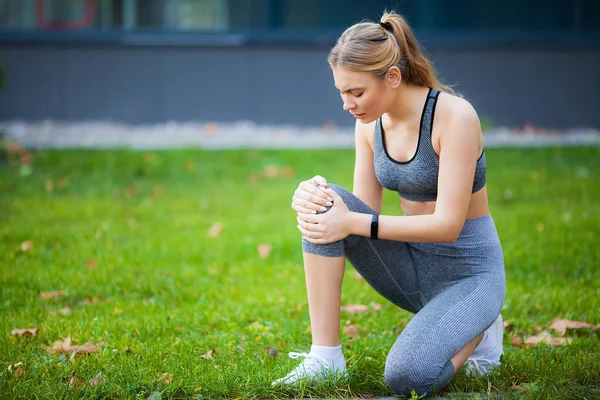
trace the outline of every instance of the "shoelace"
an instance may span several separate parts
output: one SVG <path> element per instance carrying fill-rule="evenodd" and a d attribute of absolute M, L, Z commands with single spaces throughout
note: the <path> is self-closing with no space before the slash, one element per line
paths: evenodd
<path fill-rule="evenodd" d="M 472 372 L 477 372 L 477 373 L 482 375 L 486 374 L 489 370 L 489 361 L 483 357 L 476 357 L 474 358 L 468 358 L 466 363 L 470 366 L 476 370 Z"/>
<path fill-rule="evenodd" d="M 328 370 L 331 366 L 331 363 L 324 359 L 318 356 L 309 354 L 304 352 L 303 353 L 295 352 L 291 352 L 287 354 L 290 358 L 295 359 L 302 357 L 306 358 L 305 359 L 305 360 L 312 361 L 312 359 L 320 361 L 323 364 L 319 364 L 315 362 L 307 362 L 305 363 L 311 366 L 321 367 L 324 365 Z M 305 362 L 304 361 L 301 365 L 302 367 L 303 365 L 306 370 L 306 366 L 304 366 Z"/>

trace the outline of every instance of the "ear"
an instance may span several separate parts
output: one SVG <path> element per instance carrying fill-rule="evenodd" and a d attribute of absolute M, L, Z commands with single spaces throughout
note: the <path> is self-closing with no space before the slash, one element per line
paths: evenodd
<path fill-rule="evenodd" d="M 386 79 L 390 85 L 392 89 L 396 89 L 400 86 L 402 79 L 402 77 L 399 69 L 397 66 L 393 66 L 388 69 L 388 70 L 386 74 Z"/>

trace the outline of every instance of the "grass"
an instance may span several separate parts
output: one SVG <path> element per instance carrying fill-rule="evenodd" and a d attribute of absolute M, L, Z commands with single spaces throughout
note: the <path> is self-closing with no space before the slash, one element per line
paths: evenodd
<path fill-rule="evenodd" d="M 288 372 L 298 361 L 287 358 L 288 351 L 307 351 L 310 337 L 299 234 L 290 201 L 298 182 L 320 173 L 330 181 L 352 188 L 353 151 L 187 151 L 148 152 L 75 150 L 34 152 L 30 168 L 6 160 L 0 167 L 0 356 L 0 397 L 29 399 L 82 398 L 236 398 L 390 396 L 382 376 L 386 353 L 412 315 L 387 303 L 347 267 L 342 304 L 382 304 L 382 310 L 364 314 L 342 313 L 342 326 L 357 325 L 359 337 L 342 336 L 351 375 L 350 382 L 295 389 L 271 389 L 270 382 Z M 524 350 L 510 345 L 514 336 L 528 337 L 546 329 L 555 317 L 600 324 L 600 253 L 597 242 L 600 231 L 600 147 L 585 148 L 491 149 L 487 151 L 489 201 L 504 249 L 508 290 L 503 316 L 510 325 L 505 336 L 504 365 L 489 378 L 471 378 L 461 372 L 447 388 L 447 393 L 495 394 L 503 398 L 555 398 L 584 399 L 600 398 L 600 330 L 568 330 L 573 342 L 565 346 L 538 345 Z M 74 344 L 105 343 L 97 352 L 86 354 L 50 354 L 43 348 L 70 335 Z M 400 213 L 396 194 L 386 191 L 383 213 Z M 13 328 L 39 328 L 37 336 L 21 337 L 10 335 Z M 270 244 L 271 252 L 264 260 L 257 251 L 259 244 Z M 222 234 L 213 238 L 207 233 L 215 223 L 222 223 Z M 42 291 L 64 291 L 55 299 L 43 300 Z M 287 174 L 269 178 L 264 175 L 288 165 Z M 83 388 L 68 388 L 72 375 L 84 382 Z M 92 386 L 87 382 L 96 376 L 105 382 Z M 14 377 L 17 363 L 21 361 L 22 375 Z"/>

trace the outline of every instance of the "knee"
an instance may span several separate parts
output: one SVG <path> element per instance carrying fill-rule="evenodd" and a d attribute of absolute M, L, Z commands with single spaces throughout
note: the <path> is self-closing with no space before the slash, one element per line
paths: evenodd
<path fill-rule="evenodd" d="M 431 395 L 436 389 L 437 374 L 425 365 L 418 362 L 413 363 L 401 362 L 393 363 L 387 362 L 384 374 L 386 382 L 390 389 L 397 395 L 405 396 L 411 398 L 413 390 L 419 396 Z"/>

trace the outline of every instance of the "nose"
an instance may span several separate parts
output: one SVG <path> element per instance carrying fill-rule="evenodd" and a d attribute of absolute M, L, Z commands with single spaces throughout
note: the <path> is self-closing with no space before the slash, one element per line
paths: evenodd
<path fill-rule="evenodd" d="M 343 108 L 345 111 L 349 111 L 356 108 L 356 103 L 347 101 L 345 98 L 343 101 Z"/>

